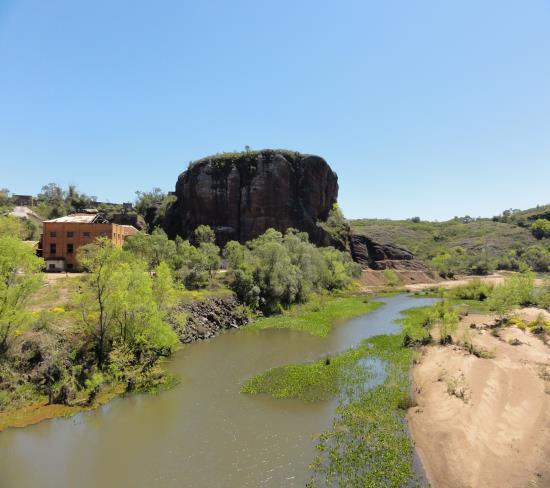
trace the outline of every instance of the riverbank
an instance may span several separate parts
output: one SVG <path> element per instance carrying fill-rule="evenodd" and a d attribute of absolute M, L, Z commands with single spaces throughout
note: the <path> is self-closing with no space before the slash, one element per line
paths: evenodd
<path fill-rule="evenodd" d="M 266 318 L 262 318 L 247 325 L 250 319 L 234 297 L 223 294 L 219 296 L 203 293 L 185 292 L 181 304 L 176 306 L 169 319 L 182 344 L 210 339 L 227 329 L 237 329 L 245 326 L 253 331 L 271 328 L 290 328 L 307 332 L 320 337 L 325 337 L 334 325 L 360 315 L 368 313 L 379 307 L 380 303 L 370 302 L 366 296 L 345 294 L 317 296 L 305 304 L 295 306 L 281 314 Z M 0 432 L 10 427 L 23 427 L 53 418 L 73 416 L 78 413 L 95 409 L 127 392 L 126 384 L 113 381 L 109 384 L 102 386 L 92 404 L 88 403 L 84 394 L 67 404 L 49 403 L 47 396 L 34 394 L 29 396 L 28 400 L 12 407 L 8 406 L 0 411 Z M 31 305 L 34 311 L 57 310 L 54 314 L 59 334 L 66 333 L 68 323 L 77 319 L 72 311 L 65 311 L 72 288 L 79 281 L 57 277 L 57 280 L 48 280 Z M 169 388 L 174 379 L 167 375 L 170 381 L 164 389 Z"/>
<path fill-rule="evenodd" d="M 417 406 L 409 410 L 407 417 L 414 442 L 430 483 L 433 487 L 456 488 L 471 486 L 519 488 L 526 486 L 541 487 L 550 485 L 550 348 L 539 337 L 523 327 L 522 322 L 503 328 L 494 328 L 496 316 L 485 314 L 468 314 L 461 322 L 453 336 L 454 342 L 473 344 L 469 351 L 463 347 L 431 345 L 421 349 L 421 353 L 413 368 L 414 400 Z M 534 321 L 541 312 L 549 319 L 549 313 L 527 308 L 517 313 L 524 322 Z"/>

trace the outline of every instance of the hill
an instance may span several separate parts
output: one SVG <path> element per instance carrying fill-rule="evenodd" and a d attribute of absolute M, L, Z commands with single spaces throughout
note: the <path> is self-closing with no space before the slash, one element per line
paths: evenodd
<path fill-rule="evenodd" d="M 434 268 L 443 276 L 452 276 L 456 274 L 486 274 L 497 269 L 518 270 L 527 267 L 540 272 L 550 271 L 550 238 L 536 239 L 530 226 L 538 219 L 550 219 L 550 205 L 542 207 L 520 211 L 506 211 L 499 217 L 473 219 L 469 217 L 457 218 L 443 222 L 420 221 L 418 218 L 407 220 L 369 219 L 352 220 L 350 224 L 354 233 L 365 235 L 383 244 L 393 244 L 410 250 L 417 258 Z"/>

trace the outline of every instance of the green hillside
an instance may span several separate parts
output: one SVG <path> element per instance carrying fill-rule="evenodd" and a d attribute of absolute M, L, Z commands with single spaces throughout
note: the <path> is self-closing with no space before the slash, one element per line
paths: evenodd
<path fill-rule="evenodd" d="M 350 221 L 352 230 L 357 233 L 366 235 L 374 240 L 384 244 L 392 244 L 407 248 L 419 259 L 435 269 L 443 276 L 451 276 L 455 274 L 485 274 L 498 269 L 516 270 L 529 268 L 541 272 L 550 271 L 550 237 L 535 231 L 533 224 L 543 217 L 545 225 L 550 225 L 550 205 L 522 211 L 506 211 L 500 216 L 489 219 L 455 218 L 445 222 L 432 222 L 415 219 L 406 220 L 364 219 Z"/>

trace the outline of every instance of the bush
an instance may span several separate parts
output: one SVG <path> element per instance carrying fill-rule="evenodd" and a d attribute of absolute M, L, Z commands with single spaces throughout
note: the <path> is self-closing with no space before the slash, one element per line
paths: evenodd
<path fill-rule="evenodd" d="M 307 234 L 289 228 L 286 235 L 269 228 L 264 234 L 244 245 L 232 241 L 225 246 L 224 253 L 228 263 L 230 275 L 230 285 L 241 301 L 252 307 L 261 309 L 265 313 L 273 313 L 294 303 L 305 302 L 312 291 L 343 289 L 349 285 L 352 279 L 359 271 L 358 266 L 352 262 L 350 256 L 331 247 L 318 248 L 309 242 Z"/>
<path fill-rule="evenodd" d="M 474 279 L 467 284 L 453 288 L 449 291 L 448 296 L 460 300 L 469 300 L 484 301 L 490 296 L 493 286 L 478 279 Z"/>
<path fill-rule="evenodd" d="M 531 231 L 534 237 L 538 239 L 546 238 L 550 237 L 550 221 L 545 219 L 538 219 L 531 225 Z"/>

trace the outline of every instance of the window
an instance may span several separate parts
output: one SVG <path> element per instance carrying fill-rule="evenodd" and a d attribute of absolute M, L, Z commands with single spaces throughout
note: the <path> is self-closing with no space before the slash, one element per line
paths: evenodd
<path fill-rule="evenodd" d="M 51 232 L 50 233 L 50 237 L 54 238 L 56 237 L 56 233 L 57 232 L 53 231 Z"/>
<path fill-rule="evenodd" d="M 55 270 L 55 264 L 49 264 L 48 267 L 48 269 L 53 270 Z"/>
<path fill-rule="evenodd" d="M 50 254 L 51 254 L 55 255 L 56 253 L 56 245 L 55 243 L 51 243 L 50 246 Z"/>
<path fill-rule="evenodd" d="M 86 237 L 90 237 L 90 232 L 83 232 L 83 236 Z"/>
<path fill-rule="evenodd" d="M 68 233 L 67 231 L 67 237 L 69 238 L 73 238 L 74 236 L 74 232 L 69 231 Z"/>
<path fill-rule="evenodd" d="M 71 263 L 68 263 L 67 265 L 67 269 L 73 269 L 74 267 L 75 266 Z"/>
<path fill-rule="evenodd" d="M 67 254 L 73 254 L 74 248 L 73 243 L 68 243 L 67 246 Z"/>

